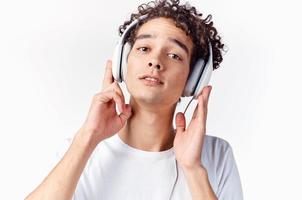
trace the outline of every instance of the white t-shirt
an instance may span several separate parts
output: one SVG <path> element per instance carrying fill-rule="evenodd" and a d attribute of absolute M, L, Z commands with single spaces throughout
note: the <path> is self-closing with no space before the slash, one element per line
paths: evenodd
<path fill-rule="evenodd" d="M 167 150 L 159 152 L 153 152 L 140 150 L 132 147 L 123 142 L 117 133 L 111 137 L 99 143 L 90 157 L 80 178 L 73 196 L 73 200 L 170 200 L 188 200 L 192 199 L 183 171 L 176 161 L 173 147 Z M 212 188 L 219 200 L 242 200 L 243 198 L 241 183 L 238 171 L 231 147 L 227 141 L 217 137 L 206 135 L 203 146 L 201 160 L 203 165 L 207 171 L 209 180 Z M 57 152 L 60 159 L 68 148 L 64 148 L 64 152 Z M 71 141 L 69 138 L 68 143 L 65 147 L 69 147 Z"/>

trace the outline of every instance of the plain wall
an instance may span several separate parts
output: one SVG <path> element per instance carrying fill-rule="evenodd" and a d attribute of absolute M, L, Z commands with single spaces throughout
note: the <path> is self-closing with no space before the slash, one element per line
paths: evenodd
<path fill-rule="evenodd" d="M 13 1 L 1 1 L 0 6 L 0 173 L 0 199 L 22 199 L 39 184 L 56 164 L 55 156 L 61 141 L 74 135 L 86 118 L 93 95 L 100 90 L 106 60 L 111 58 L 118 35 L 117 29 L 143 1 L 119 1 L 49 0 L 45 1 L 31 0 L 26 1 L 17 0 Z M 209 0 L 195 1 L 189 2 L 205 15 L 212 13 L 214 24 L 228 49 L 220 68 L 214 71 L 210 84 L 213 88 L 210 97 L 207 124 L 208 134 L 223 138 L 231 144 L 240 174 L 245 200 L 290 199 L 301 199 L 300 186 L 302 164 L 301 157 L 301 89 L 301 66 L 300 62 L 301 24 L 298 19 L 302 17 L 299 13 L 297 2 L 291 1 L 232 0 L 228 1 Z M 190 106 L 189 115 L 194 107 Z M 183 110 L 185 105 L 181 105 L 180 110 Z"/>

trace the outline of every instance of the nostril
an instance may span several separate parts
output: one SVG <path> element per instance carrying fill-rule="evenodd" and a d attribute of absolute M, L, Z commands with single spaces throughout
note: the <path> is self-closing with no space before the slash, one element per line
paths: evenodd
<path fill-rule="evenodd" d="M 151 67 L 152 65 L 152 63 L 149 63 L 148 66 Z"/>

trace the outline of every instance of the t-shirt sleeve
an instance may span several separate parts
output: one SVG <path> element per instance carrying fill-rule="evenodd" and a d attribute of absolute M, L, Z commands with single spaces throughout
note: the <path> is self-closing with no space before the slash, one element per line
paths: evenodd
<path fill-rule="evenodd" d="M 243 200 L 243 195 L 241 182 L 238 170 L 236 163 L 231 146 L 228 144 L 226 149 L 225 152 L 224 160 L 222 165 L 219 169 L 217 173 L 218 177 L 218 183 L 217 198 L 220 200 Z"/>

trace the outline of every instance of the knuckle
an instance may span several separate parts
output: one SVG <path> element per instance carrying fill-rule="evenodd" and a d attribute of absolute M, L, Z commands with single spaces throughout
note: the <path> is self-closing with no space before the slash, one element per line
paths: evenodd
<path fill-rule="evenodd" d="M 120 90 L 120 88 L 119 84 L 115 81 L 112 83 L 112 87 L 117 90 Z"/>
<path fill-rule="evenodd" d="M 119 96 L 118 92 L 114 91 L 112 91 L 114 97 L 118 100 L 120 100 L 120 94 Z"/>
<path fill-rule="evenodd" d="M 111 87 L 118 88 L 119 87 L 117 82 L 115 80 L 111 85 L 113 86 Z"/>
<path fill-rule="evenodd" d="M 95 101 L 99 101 L 101 98 L 103 94 L 102 92 L 100 93 L 98 93 L 94 95 L 93 100 Z"/>
<path fill-rule="evenodd" d="M 118 98 L 119 97 L 116 91 L 114 90 L 109 90 L 103 93 L 111 97 L 112 98 Z"/>
<path fill-rule="evenodd" d="M 122 97 L 123 97 L 123 93 L 121 88 L 117 82 L 115 82 L 113 86 L 113 89 Z"/>
<path fill-rule="evenodd" d="M 93 99 L 95 99 L 99 98 L 99 97 L 101 94 L 101 92 L 99 93 L 94 94 Z"/>
<path fill-rule="evenodd" d="M 111 91 L 114 90 L 113 86 L 114 85 L 111 84 L 107 85 L 105 88 L 104 86 L 103 92 Z"/>

